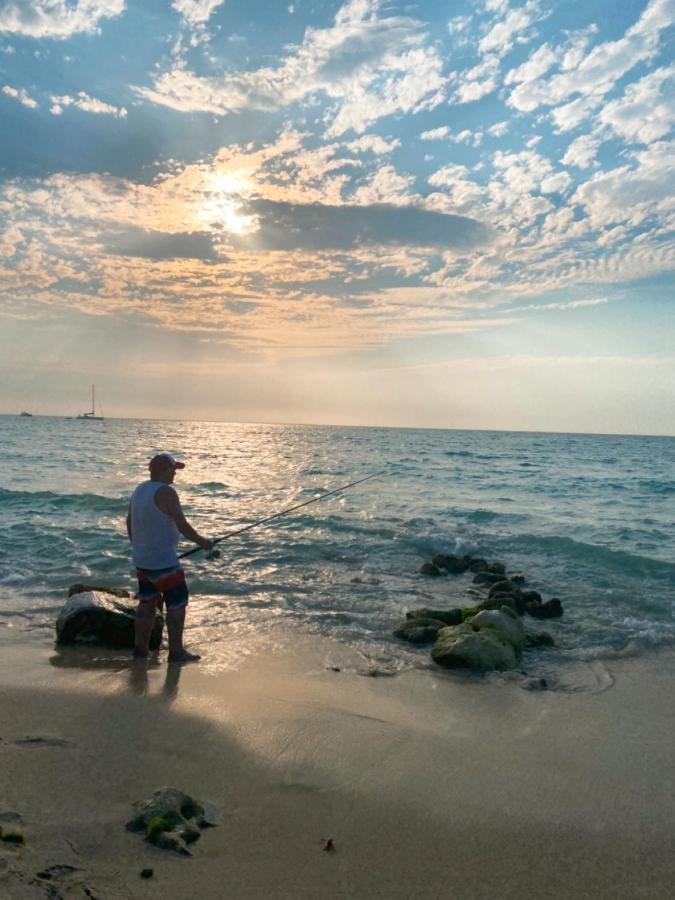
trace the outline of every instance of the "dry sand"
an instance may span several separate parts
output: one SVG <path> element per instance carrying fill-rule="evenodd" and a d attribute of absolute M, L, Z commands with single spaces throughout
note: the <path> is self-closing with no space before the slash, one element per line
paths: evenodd
<path fill-rule="evenodd" d="M 248 658 L 237 671 L 211 675 L 204 667 L 138 666 L 111 655 L 94 664 L 86 651 L 57 656 L 45 646 L 7 641 L 6 634 L 0 649 L 0 772 L 0 826 L 18 825 L 27 838 L 24 849 L 0 844 L 0 896 L 11 898 L 329 898 L 666 898 L 672 896 L 675 877 L 673 797 L 675 656 L 666 653 L 647 660 L 620 660 L 611 666 L 614 686 L 600 693 L 529 692 L 504 681 L 422 672 L 377 679 L 325 669 L 330 646 L 319 639 Z M 218 806 L 222 824 L 204 832 L 190 859 L 156 849 L 123 828 L 133 804 L 161 786 L 174 786 Z M 37 877 L 50 866 L 73 866 L 75 871 L 51 869 L 51 879 Z M 154 868 L 153 879 L 141 880 L 140 870 Z M 322 849 L 331 837 L 334 850 Z"/>

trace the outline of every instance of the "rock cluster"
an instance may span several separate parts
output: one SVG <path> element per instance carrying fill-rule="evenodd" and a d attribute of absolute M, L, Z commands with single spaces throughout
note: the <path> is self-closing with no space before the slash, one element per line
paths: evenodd
<path fill-rule="evenodd" d="M 472 607 L 443 610 L 422 608 L 409 611 L 404 622 L 399 625 L 394 632 L 395 636 L 416 644 L 432 643 L 431 656 L 436 663 L 445 667 L 463 667 L 479 671 L 511 668 L 516 666 L 525 647 L 544 647 L 553 645 L 553 638 L 545 632 L 527 632 L 519 618 L 527 613 L 538 620 L 562 616 L 562 605 L 558 597 L 545 601 L 537 591 L 525 589 L 526 579 L 521 575 L 507 575 L 506 566 L 500 562 L 490 562 L 481 558 L 440 554 L 422 565 L 421 573 L 429 576 L 457 575 L 473 573 L 473 584 L 488 588 L 487 598 Z"/>
<path fill-rule="evenodd" d="M 201 829 L 218 825 L 215 810 L 210 804 L 197 801 L 190 796 L 175 788 L 159 788 L 148 799 L 134 804 L 135 815 L 125 826 L 127 830 L 134 832 L 144 832 L 146 840 L 159 848 L 174 851 L 184 855 L 192 855 L 188 847 L 201 837 Z"/>
<path fill-rule="evenodd" d="M 74 585 L 70 588 L 68 597 L 56 620 L 56 643 L 62 645 L 84 643 L 119 648 L 134 649 L 134 631 L 135 605 L 124 600 L 122 595 L 129 599 L 129 593 L 120 589 L 101 589 L 89 587 L 85 585 Z M 157 612 L 149 645 L 152 650 L 158 649 L 161 643 L 163 624 L 163 616 Z"/>

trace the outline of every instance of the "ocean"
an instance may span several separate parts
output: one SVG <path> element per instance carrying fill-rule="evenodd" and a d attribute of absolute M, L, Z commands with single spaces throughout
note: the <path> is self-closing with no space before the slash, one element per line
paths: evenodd
<path fill-rule="evenodd" d="M 317 634 L 332 639 L 335 650 L 325 664 L 393 672 L 433 666 L 428 651 L 393 639 L 392 631 L 408 609 L 423 606 L 473 605 L 471 576 L 432 578 L 419 574 L 421 564 L 440 552 L 470 554 L 504 562 L 509 572 L 523 573 L 530 588 L 563 601 L 564 617 L 542 623 L 526 620 L 533 628 L 546 628 L 556 640 L 555 650 L 527 652 L 521 669 L 570 690 L 593 689 L 604 682 L 603 665 L 616 656 L 641 655 L 673 644 L 675 637 L 675 438 L 657 437 L 133 420 L 78 421 L 60 418 L 0 416 L 0 628 L 14 629 L 16 638 L 51 640 L 54 621 L 70 583 L 83 581 L 135 588 L 124 522 L 131 490 L 146 477 L 148 459 L 162 449 L 187 462 L 175 484 L 189 520 L 205 536 L 215 537 L 379 470 L 385 475 L 222 543 L 220 559 L 209 561 L 201 551 L 185 561 L 191 593 L 186 642 L 204 654 L 204 667 L 216 671 L 234 667 L 250 651 Z"/>

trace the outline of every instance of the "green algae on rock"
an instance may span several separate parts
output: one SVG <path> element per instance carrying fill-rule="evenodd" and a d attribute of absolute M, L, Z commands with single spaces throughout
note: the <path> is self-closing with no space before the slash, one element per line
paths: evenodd
<path fill-rule="evenodd" d="M 125 827 L 132 832 L 145 832 L 146 839 L 155 846 L 163 849 L 175 851 L 183 855 L 191 855 L 186 845 L 195 843 L 201 835 L 200 829 L 216 825 L 217 821 L 214 808 L 209 804 L 200 802 L 180 790 L 173 788 L 159 788 L 148 799 L 134 804 L 135 814 Z"/>
<path fill-rule="evenodd" d="M 457 626 L 449 626 L 441 630 L 431 652 L 432 659 L 439 665 L 449 668 L 467 668 L 481 672 L 514 668 L 519 659 L 525 644 L 525 631 L 517 615 L 505 607 L 500 610 L 484 610 Z"/>

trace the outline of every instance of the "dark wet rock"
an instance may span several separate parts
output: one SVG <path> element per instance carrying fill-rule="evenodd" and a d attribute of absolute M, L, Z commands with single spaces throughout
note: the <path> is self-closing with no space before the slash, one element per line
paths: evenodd
<path fill-rule="evenodd" d="M 483 610 L 460 625 L 442 629 L 431 651 L 432 659 L 441 666 L 451 668 L 467 668 L 481 672 L 508 669 L 515 667 L 525 644 L 525 633 L 522 624 L 516 615 L 506 607 L 499 610 Z"/>
<path fill-rule="evenodd" d="M 462 609 L 456 608 L 448 610 L 438 610 L 426 608 L 419 608 L 406 613 L 406 620 L 427 619 L 436 620 L 446 625 L 453 625 L 460 624 L 462 620 Z"/>
<path fill-rule="evenodd" d="M 491 598 L 497 594 L 503 594 L 520 595 L 521 591 L 518 585 L 507 579 L 503 579 L 493 584 L 490 589 L 488 594 L 488 598 Z"/>
<path fill-rule="evenodd" d="M 438 554 L 432 558 L 432 564 L 438 568 L 446 570 L 449 574 L 456 575 L 462 574 L 468 570 L 469 564 L 465 557 L 447 554 Z"/>
<path fill-rule="evenodd" d="M 487 560 L 480 558 L 471 558 L 467 557 L 470 561 L 468 566 L 469 570 L 475 573 L 478 573 L 486 570 L 488 566 Z"/>
<path fill-rule="evenodd" d="M 526 643 L 526 647 L 531 648 L 538 648 L 555 646 L 555 642 L 552 636 L 547 632 L 541 631 L 539 632 L 527 632 L 525 636 Z"/>
<path fill-rule="evenodd" d="M 476 574 L 473 579 L 473 584 L 495 584 L 505 579 L 503 573 L 496 573 L 488 571 L 481 571 Z"/>
<path fill-rule="evenodd" d="M 147 840 L 159 848 L 175 851 L 183 855 L 192 855 L 186 846 L 195 842 L 200 836 L 200 828 L 217 825 L 215 809 L 209 804 L 203 804 L 179 790 L 172 788 L 160 788 L 148 800 L 134 804 L 135 815 L 125 826 L 129 831 L 144 832 Z"/>
<path fill-rule="evenodd" d="M 541 603 L 543 598 L 537 591 L 532 590 L 528 591 L 522 592 L 522 597 L 525 602 L 530 602 Z"/>
<path fill-rule="evenodd" d="M 511 593 L 505 593 L 499 592 L 490 596 L 480 604 L 480 609 L 499 609 L 504 605 L 520 616 L 524 615 L 525 609 L 525 602 L 517 594 Z"/>
<path fill-rule="evenodd" d="M 132 649 L 134 645 L 134 628 L 135 606 L 122 600 L 118 596 L 98 591 L 88 591 L 83 593 L 74 594 L 67 599 L 56 621 L 56 636 L 57 644 L 85 643 L 120 648 Z M 160 647 L 163 624 L 163 617 L 159 612 L 156 616 L 150 641 L 150 648 L 154 650 Z"/>
<path fill-rule="evenodd" d="M 109 594 L 121 598 L 132 599 L 132 593 L 126 589 L 103 586 L 95 586 L 77 583 L 72 585 L 68 588 L 68 598 L 76 594 L 85 593 L 94 591 Z"/>
<path fill-rule="evenodd" d="M 426 562 L 421 566 L 420 570 L 420 574 L 434 576 L 439 576 L 443 574 L 439 568 L 432 563 Z"/>
<path fill-rule="evenodd" d="M 505 575 L 506 571 L 506 566 L 502 563 L 497 561 L 489 563 L 488 564 L 485 571 L 495 574 Z"/>
<path fill-rule="evenodd" d="M 514 574 L 509 576 L 509 580 L 521 587 L 525 585 L 526 581 L 525 577 L 521 574 Z"/>
<path fill-rule="evenodd" d="M 151 868 L 146 868 L 142 870 L 141 869 L 140 876 L 141 878 L 146 879 L 152 878 L 154 874 L 154 870 Z"/>
<path fill-rule="evenodd" d="M 436 639 L 440 629 L 446 627 L 446 623 L 436 619 L 422 618 L 417 619 L 407 619 L 396 628 L 394 632 L 394 636 L 415 644 L 433 643 Z"/>
<path fill-rule="evenodd" d="M 535 691 L 542 691 L 548 689 L 548 684 L 545 678 L 541 677 L 542 678 L 531 678 L 524 682 L 523 687 L 528 690 Z"/>
<path fill-rule="evenodd" d="M 561 617 L 563 614 L 563 610 L 561 602 L 558 598 L 553 598 L 544 603 L 538 602 L 532 602 L 526 603 L 526 610 L 532 617 L 540 619 L 545 619 Z"/>

